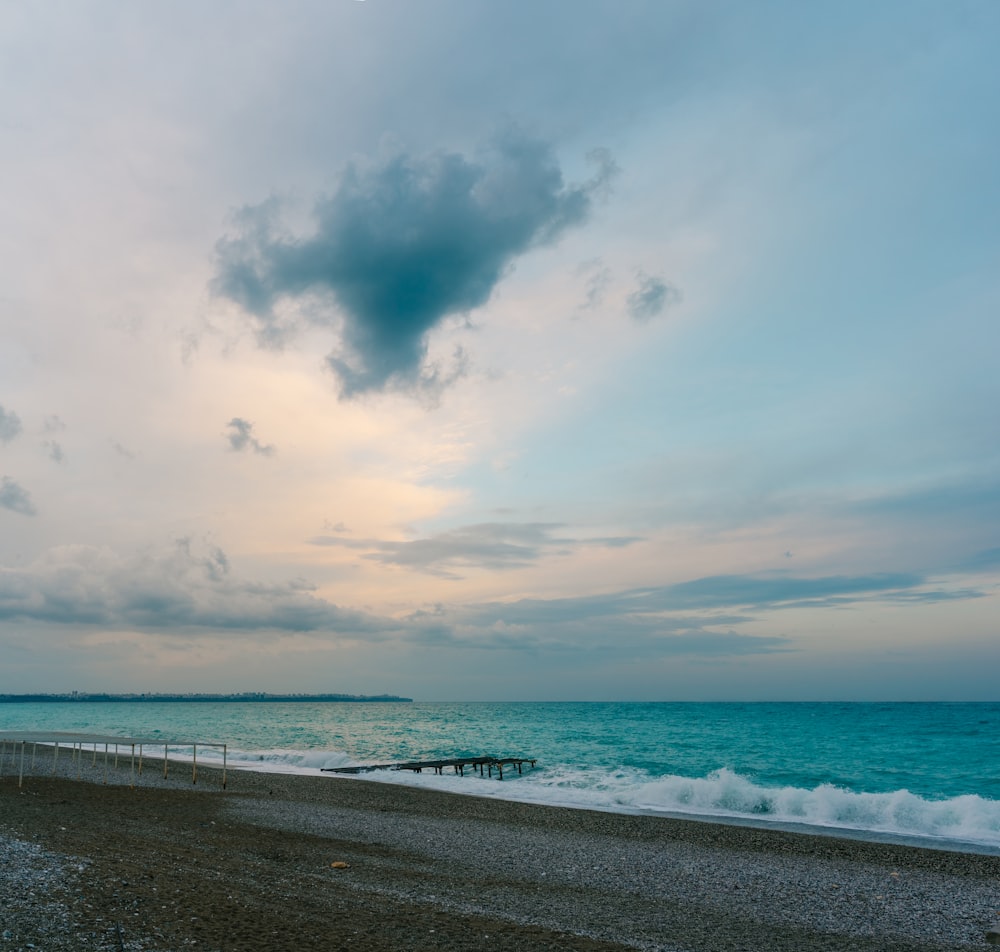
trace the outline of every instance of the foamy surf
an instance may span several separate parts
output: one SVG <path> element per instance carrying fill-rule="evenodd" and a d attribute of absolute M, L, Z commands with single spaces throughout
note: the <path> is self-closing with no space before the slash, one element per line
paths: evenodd
<path fill-rule="evenodd" d="M 521 776 L 509 775 L 503 780 L 403 771 L 378 771 L 362 775 L 362 779 L 522 802 L 615 812 L 636 812 L 737 820 L 769 825 L 791 825 L 868 834 L 946 841 L 1000 849 L 1000 802 L 970 794 L 936 801 L 902 790 L 880 793 L 858 792 L 825 783 L 810 789 L 793 786 L 765 786 L 724 767 L 699 778 L 671 775 L 657 777 L 636 769 L 577 768 L 566 765 L 541 765 Z M 315 775 L 326 769 L 358 765 L 346 752 L 333 750 L 276 750 L 259 752 L 232 751 L 228 763 L 234 769 Z M 203 761 L 211 763 L 222 755 L 207 750 Z"/>

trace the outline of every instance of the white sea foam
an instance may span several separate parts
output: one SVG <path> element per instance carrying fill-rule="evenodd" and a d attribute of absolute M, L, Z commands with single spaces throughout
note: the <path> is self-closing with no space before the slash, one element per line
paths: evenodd
<path fill-rule="evenodd" d="M 357 765 L 356 761 L 343 751 L 331 750 L 310 750 L 276 749 L 254 752 L 243 751 L 238 749 L 229 749 L 225 754 L 227 766 L 233 769 L 247 769 L 263 772 L 315 775 L 325 769 Z M 223 759 L 222 747 L 198 747 L 198 762 L 211 766 L 221 766 Z M 173 747 L 169 748 L 169 757 L 190 762 L 193 750 L 189 747 Z"/>
<path fill-rule="evenodd" d="M 382 771 L 360 775 L 365 779 L 517 801 L 619 812 L 640 812 L 720 818 L 778 824 L 792 824 L 829 829 L 952 841 L 1000 849 L 1000 801 L 969 795 L 933 801 L 903 790 L 881 793 L 857 792 L 828 784 L 809 789 L 792 786 L 765 786 L 726 768 L 717 770 L 704 777 L 652 776 L 643 771 L 623 768 L 614 770 L 553 765 L 524 770 L 524 775 L 507 772 L 504 780 L 406 771 Z M 356 765 L 345 752 L 332 750 L 273 750 L 264 752 L 230 752 L 229 764 L 235 768 L 316 775 L 324 768 Z M 204 760 L 221 760 L 221 751 L 206 750 Z"/>

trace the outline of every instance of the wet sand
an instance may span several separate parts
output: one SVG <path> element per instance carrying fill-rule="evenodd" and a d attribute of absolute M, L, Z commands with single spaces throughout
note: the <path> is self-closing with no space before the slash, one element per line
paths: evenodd
<path fill-rule="evenodd" d="M 73 765 L 65 750 L 54 777 L 42 766 L 19 787 L 8 766 L 0 780 L 1 949 L 82 950 L 570 950 L 930 950 L 986 948 L 985 931 L 1000 918 L 1000 858 L 698 822 L 527 805 L 329 776 L 311 777 L 229 771 L 229 789 L 222 792 L 218 771 L 199 767 L 196 787 L 189 770 L 174 764 L 168 780 L 150 763 L 131 790 L 126 760 L 104 780 L 103 762 Z"/>

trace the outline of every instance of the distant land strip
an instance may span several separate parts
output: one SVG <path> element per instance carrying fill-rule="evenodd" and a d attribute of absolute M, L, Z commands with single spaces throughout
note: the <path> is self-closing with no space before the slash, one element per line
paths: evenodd
<path fill-rule="evenodd" d="M 412 698 L 389 695 L 312 694 L 275 694 L 255 692 L 232 694 L 188 693 L 158 693 L 122 694 L 71 692 L 62 694 L 0 694 L 0 703 L 49 702 L 309 702 L 412 703 Z"/>

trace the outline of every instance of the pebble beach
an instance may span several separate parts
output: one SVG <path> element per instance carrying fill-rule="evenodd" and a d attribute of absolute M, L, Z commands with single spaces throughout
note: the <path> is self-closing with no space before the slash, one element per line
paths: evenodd
<path fill-rule="evenodd" d="M 137 777 L 124 757 L 116 767 L 86 756 L 76 763 L 65 749 L 58 760 L 42 756 L 21 782 L 8 768 L 0 779 L 0 950 L 339 950 L 613 950 L 931 950 L 987 948 L 987 933 L 1000 918 L 1000 857 L 661 817 L 624 815 L 508 802 L 345 778 L 231 771 L 224 791 L 219 770 L 200 767 L 193 785 L 190 765 L 172 764 L 167 779 L 153 762 Z"/>

